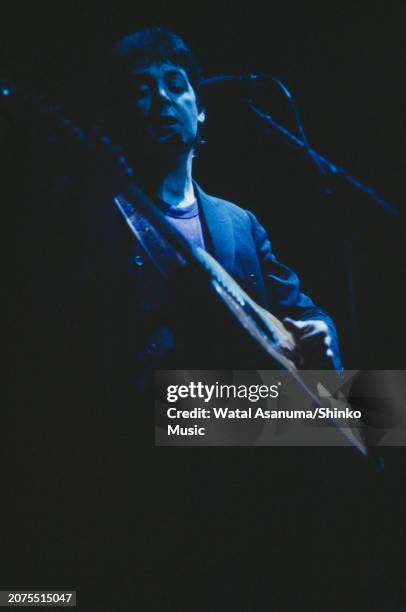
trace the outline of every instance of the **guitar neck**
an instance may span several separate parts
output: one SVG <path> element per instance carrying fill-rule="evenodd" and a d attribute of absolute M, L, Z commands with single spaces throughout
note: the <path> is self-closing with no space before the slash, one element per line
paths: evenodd
<path fill-rule="evenodd" d="M 211 284 L 216 283 L 216 287 L 221 287 L 223 302 L 228 295 L 228 306 L 230 298 L 240 308 L 239 313 L 234 312 L 234 316 L 239 319 L 242 325 L 246 327 L 249 317 L 252 329 L 256 327 L 257 341 L 260 334 L 268 336 L 268 341 L 272 342 L 273 350 L 277 350 L 285 357 L 293 352 L 295 348 L 295 343 L 292 335 L 286 329 L 280 320 L 255 302 L 211 255 L 203 249 L 192 244 L 168 221 L 162 212 L 135 182 L 131 180 L 124 192 L 124 197 L 116 196 L 115 201 L 120 211 L 133 233 L 136 234 L 136 210 L 142 214 L 162 236 L 175 253 L 180 255 L 180 260 L 193 265 L 204 274 L 204 276 Z"/>

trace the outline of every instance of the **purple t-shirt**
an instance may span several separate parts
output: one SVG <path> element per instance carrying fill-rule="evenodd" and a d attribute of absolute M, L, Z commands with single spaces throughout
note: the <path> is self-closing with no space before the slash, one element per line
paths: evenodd
<path fill-rule="evenodd" d="M 202 229 L 197 201 L 195 200 L 192 204 L 182 207 L 171 206 L 163 202 L 162 203 L 162 209 L 167 219 L 189 242 L 206 250 Z"/>

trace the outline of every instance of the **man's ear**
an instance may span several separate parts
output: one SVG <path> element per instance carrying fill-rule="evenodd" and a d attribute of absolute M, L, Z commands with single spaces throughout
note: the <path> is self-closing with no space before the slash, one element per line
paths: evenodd
<path fill-rule="evenodd" d="M 206 118 L 206 114 L 204 110 L 201 110 L 198 115 L 198 121 L 199 123 L 203 123 L 204 122 Z"/>

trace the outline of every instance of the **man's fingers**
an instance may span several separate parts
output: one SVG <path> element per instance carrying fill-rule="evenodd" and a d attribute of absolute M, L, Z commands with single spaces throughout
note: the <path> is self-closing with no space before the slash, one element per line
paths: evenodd
<path fill-rule="evenodd" d="M 312 330 L 300 336 L 300 341 L 306 341 L 311 340 L 316 338 L 317 342 L 323 343 L 327 346 L 330 346 L 332 341 L 331 337 L 325 334 L 327 333 L 323 330 Z"/>
<path fill-rule="evenodd" d="M 318 320 L 296 321 L 286 317 L 283 322 L 288 330 L 293 334 L 297 343 L 297 349 L 308 368 L 311 364 L 313 368 L 322 367 L 334 367 L 333 363 L 334 353 L 332 349 L 332 337 L 330 336 L 328 326 L 324 321 Z"/>
<path fill-rule="evenodd" d="M 292 319 L 288 318 L 283 319 L 284 324 L 288 330 L 295 334 L 302 334 L 307 330 L 311 329 L 311 325 L 309 321 L 296 321 Z"/>
<path fill-rule="evenodd" d="M 297 345 L 297 350 L 308 367 L 312 364 L 315 364 L 311 367 L 318 367 L 322 364 L 326 367 L 327 361 L 331 363 L 331 367 L 333 367 L 331 360 L 335 357 L 332 348 L 332 337 L 330 336 L 328 327 L 325 321 L 314 320 L 302 321 L 296 321 L 288 317 L 282 321 L 287 329 L 294 335 Z"/>

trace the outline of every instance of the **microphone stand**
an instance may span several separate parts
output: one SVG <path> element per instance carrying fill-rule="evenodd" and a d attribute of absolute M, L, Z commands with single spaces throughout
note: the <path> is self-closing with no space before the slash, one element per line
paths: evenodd
<path fill-rule="evenodd" d="M 244 85 L 251 86 L 257 83 L 270 81 L 274 83 L 288 100 L 294 115 L 300 138 L 296 136 L 275 120 L 271 114 L 262 112 L 254 103 L 251 97 L 248 98 L 249 108 L 254 113 L 266 124 L 270 132 L 275 133 L 288 145 L 297 149 L 308 155 L 313 163 L 324 177 L 339 177 L 357 190 L 367 195 L 370 199 L 390 216 L 396 216 L 399 212 L 387 202 L 371 188 L 351 175 L 345 168 L 338 166 L 312 148 L 306 135 L 297 105 L 291 92 L 282 81 L 270 73 L 261 73 L 245 75 L 220 75 L 205 79 L 199 84 L 199 88 L 203 89 L 226 85 Z"/>
<path fill-rule="evenodd" d="M 323 194 L 331 197 L 340 183 L 348 186 L 355 192 L 364 196 L 387 216 L 394 218 L 398 216 L 399 212 L 370 187 L 350 174 L 346 169 L 337 165 L 311 147 L 308 141 L 300 119 L 298 108 L 289 90 L 277 79 L 273 78 L 288 99 L 294 113 L 297 125 L 301 138 L 298 137 L 276 121 L 271 114 L 263 112 L 254 103 L 251 97 L 248 101 L 250 109 L 266 126 L 269 133 L 278 135 L 285 144 L 303 153 L 312 163 L 321 177 L 325 186 Z M 347 297 L 347 305 L 350 323 L 350 337 L 351 353 L 353 364 L 347 364 L 347 367 L 360 367 L 358 362 L 361 352 L 360 329 L 356 295 L 356 285 L 354 276 L 351 240 L 347 238 L 344 242 L 345 270 L 345 281 Z M 348 228 L 352 225 L 348 223 L 346 228 L 342 228 L 342 235 L 348 235 Z"/>
<path fill-rule="evenodd" d="M 285 143 L 309 156 L 316 165 L 321 173 L 325 176 L 337 177 L 342 179 L 347 183 L 358 191 L 366 195 L 373 202 L 389 215 L 395 218 L 400 212 L 392 206 L 378 194 L 369 186 L 352 176 L 345 168 L 338 166 L 312 148 L 307 141 L 296 136 L 280 124 L 269 114 L 265 113 L 258 109 L 250 98 L 249 103 L 249 108 L 259 117 L 265 122 L 272 132 L 280 136 Z"/>

